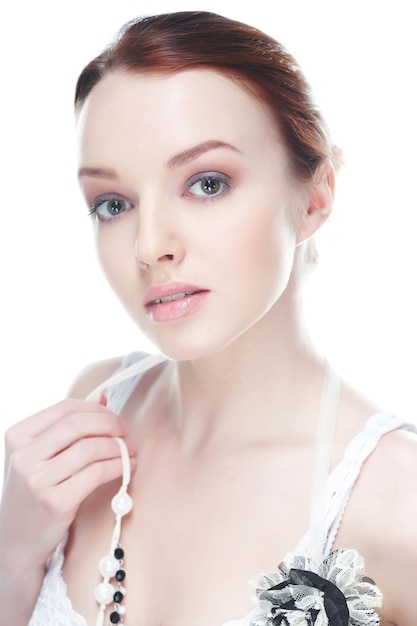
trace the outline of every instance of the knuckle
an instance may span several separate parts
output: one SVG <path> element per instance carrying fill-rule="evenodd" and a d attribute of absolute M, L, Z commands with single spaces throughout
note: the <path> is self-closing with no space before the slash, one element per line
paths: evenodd
<path fill-rule="evenodd" d="M 114 416 L 107 414 L 98 414 L 94 412 L 90 412 L 87 414 L 79 411 L 70 415 L 67 421 L 66 426 L 70 432 L 69 434 L 88 437 L 94 434 L 98 436 L 108 434 L 115 430 L 115 421 Z"/>
<path fill-rule="evenodd" d="M 61 523 L 71 523 L 81 502 L 76 493 L 72 494 L 71 492 L 65 494 L 60 486 L 55 486 L 43 492 L 41 498 L 41 504 L 43 508 L 44 515 L 51 520 L 59 521 Z"/>
<path fill-rule="evenodd" d="M 89 480 L 91 488 L 94 489 L 112 480 L 117 478 L 121 473 L 121 468 L 119 468 L 119 464 L 115 464 L 114 460 L 107 460 L 105 461 L 97 462 L 90 465 L 88 473 L 89 473 Z"/>
<path fill-rule="evenodd" d="M 81 402 L 80 400 L 73 398 L 67 398 L 60 401 L 56 406 L 58 410 L 65 414 L 71 414 L 80 410 Z"/>
<path fill-rule="evenodd" d="M 14 425 L 7 429 L 4 436 L 5 445 L 6 453 L 10 455 L 16 450 L 20 448 L 22 444 L 21 441 L 22 437 L 21 437 L 19 425 Z"/>
<path fill-rule="evenodd" d="M 61 485 L 54 485 L 39 492 L 37 500 L 39 505 L 42 510 L 45 517 L 50 520 L 57 520 L 62 523 L 66 519 L 70 521 L 72 520 L 81 502 L 77 493 L 73 493 L 69 490 Z"/>
<path fill-rule="evenodd" d="M 23 451 L 17 450 L 10 455 L 9 460 L 9 471 L 14 475 L 18 477 L 24 477 L 28 473 L 30 477 L 31 475 L 30 469 L 26 461 L 26 456 Z"/>
<path fill-rule="evenodd" d="M 59 518 L 62 514 L 62 501 L 58 494 L 57 490 L 53 489 L 49 489 L 44 491 L 41 497 L 41 503 L 42 507 L 49 517 L 55 518 L 57 517 Z"/>
<path fill-rule="evenodd" d="M 25 451 L 17 451 L 11 455 L 9 460 L 7 478 L 11 480 L 14 485 L 20 489 L 23 487 L 33 498 L 38 499 L 39 495 L 40 483 L 39 472 L 28 461 Z"/>
<path fill-rule="evenodd" d="M 79 448 L 78 452 L 81 459 L 90 462 L 95 459 L 98 453 L 98 442 L 93 438 L 85 438 L 79 442 Z"/>
<path fill-rule="evenodd" d="M 103 463 L 95 462 L 97 463 L 92 463 L 89 469 L 90 471 L 90 475 L 91 481 L 94 486 L 98 486 L 99 485 L 103 482 L 104 478 L 104 467 Z"/>
<path fill-rule="evenodd" d="M 39 480 L 38 476 L 36 472 L 31 472 L 26 478 L 26 483 L 30 493 L 36 498 L 38 497 L 39 491 Z"/>
<path fill-rule="evenodd" d="M 69 435 L 77 434 L 81 434 L 85 425 L 85 420 L 79 412 L 75 412 L 70 414 L 65 422 L 65 427 L 67 430 Z"/>
<path fill-rule="evenodd" d="M 56 409 L 63 420 L 69 428 L 79 429 L 83 422 L 83 413 L 86 409 L 86 404 L 83 400 L 75 399 L 68 398 L 61 401 L 56 405 Z"/>

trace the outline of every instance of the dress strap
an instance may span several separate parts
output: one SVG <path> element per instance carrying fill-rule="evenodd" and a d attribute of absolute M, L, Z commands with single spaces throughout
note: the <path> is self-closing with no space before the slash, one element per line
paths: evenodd
<path fill-rule="evenodd" d="M 138 378 L 147 371 L 167 360 L 166 357 L 160 354 L 148 354 L 139 352 L 135 352 L 124 357 L 120 366 L 112 375 L 98 386 L 88 395 L 87 399 L 91 401 L 99 401 L 103 392 L 107 391 L 107 406 L 116 412 L 120 412 L 132 393 L 138 382 Z"/>
<path fill-rule="evenodd" d="M 331 551 L 352 491 L 365 462 L 375 449 L 383 436 L 398 429 L 417 433 L 417 425 L 408 423 L 395 414 L 387 412 L 380 412 L 370 417 L 363 428 L 349 443 L 340 462 L 330 473 L 331 454 L 337 414 L 340 386 L 339 379 L 328 364 L 317 437 L 309 529 L 297 546 L 296 553 L 306 553 L 317 562 L 321 562 Z"/>
<path fill-rule="evenodd" d="M 324 523 L 326 512 L 327 496 L 327 482 L 330 471 L 331 456 L 340 397 L 340 379 L 326 360 L 325 365 L 325 380 L 321 407 L 320 411 L 316 446 L 310 510 L 309 540 L 307 549 L 311 558 L 317 562 L 321 561 L 323 557 L 323 547 L 325 542 L 326 530 Z"/>
<path fill-rule="evenodd" d="M 353 488 L 359 476 L 365 462 L 375 449 L 383 436 L 396 430 L 400 430 L 417 433 L 417 426 L 412 423 L 407 423 L 397 415 L 389 412 L 380 412 L 370 417 L 363 428 L 351 441 L 346 448 L 341 462 L 334 468 L 329 477 L 327 486 L 326 507 L 326 513 L 323 519 L 323 525 L 326 531 L 326 535 L 323 552 L 325 556 L 331 551 Z"/>

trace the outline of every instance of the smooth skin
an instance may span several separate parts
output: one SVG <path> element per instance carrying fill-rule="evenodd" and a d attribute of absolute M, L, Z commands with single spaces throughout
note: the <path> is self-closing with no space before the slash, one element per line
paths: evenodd
<path fill-rule="evenodd" d="M 247 581 L 259 572 L 274 569 L 307 530 L 316 431 L 324 378 L 323 359 L 311 342 L 304 321 L 301 300 L 306 242 L 328 218 L 333 203 L 334 177 L 330 164 L 326 164 L 312 182 L 301 183 L 292 176 L 287 150 L 268 111 L 239 85 L 211 70 L 193 70 L 169 76 L 110 73 L 93 89 L 78 117 L 80 184 L 93 217 L 98 255 L 105 274 L 121 302 L 138 325 L 172 361 L 147 372 L 122 413 L 138 468 L 132 476 L 131 491 L 136 507 L 123 526 L 127 570 L 126 623 L 138 626 L 220 626 L 224 621 L 241 617 L 251 609 Z M 110 501 L 118 487 L 117 445 L 109 437 L 127 435 L 120 419 L 101 405 L 68 400 L 9 430 L 9 465 L 0 526 L 0 548 L 6 547 L 7 563 L 15 571 L 7 590 L 16 598 L 20 581 L 10 542 L 16 547 L 26 537 L 19 563 L 28 573 L 25 614 L 36 597 L 46 559 L 66 530 L 71 528 L 63 575 L 74 607 L 93 625 L 97 610 L 92 591 L 98 580 L 97 562 L 106 551 L 113 523 Z M 415 438 L 395 433 L 388 435 L 367 462 L 352 495 L 334 547 L 356 548 L 365 558 L 367 574 L 375 579 L 384 593 L 381 625 L 413 626 L 415 622 L 417 543 L 417 509 L 414 480 L 417 467 Z M 207 299 L 194 313 L 156 324 L 145 305 L 148 288 L 182 280 L 207 290 Z M 332 463 L 340 461 L 346 445 L 378 408 L 343 383 Z M 117 366 L 118 360 L 95 365 L 79 377 L 69 395 L 83 398 Z M 23 524 L 14 531 L 18 519 L 34 519 L 30 529 Z M 33 475 L 38 477 L 38 488 L 33 489 Z"/>

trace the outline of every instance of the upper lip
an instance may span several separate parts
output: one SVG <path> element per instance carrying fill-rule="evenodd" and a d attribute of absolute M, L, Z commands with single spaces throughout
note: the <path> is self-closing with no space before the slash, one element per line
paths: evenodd
<path fill-rule="evenodd" d="M 204 288 L 188 283 L 172 281 L 167 283 L 148 286 L 144 294 L 143 301 L 144 306 L 151 305 L 149 304 L 157 303 L 163 298 L 171 297 L 176 295 L 180 297 L 182 296 L 189 295 L 196 292 L 206 291 Z"/>

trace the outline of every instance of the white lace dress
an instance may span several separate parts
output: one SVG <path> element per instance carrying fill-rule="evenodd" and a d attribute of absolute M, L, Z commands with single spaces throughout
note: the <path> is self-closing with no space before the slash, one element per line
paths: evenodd
<path fill-rule="evenodd" d="M 405 423 L 395 414 L 382 412 L 372 416 L 359 434 L 355 436 L 346 449 L 342 461 L 335 467 L 326 480 L 324 506 L 320 514 L 320 545 L 319 550 L 321 557 L 326 558 L 330 553 L 352 490 L 365 461 L 375 448 L 383 435 L 397 429 L 402 429 L 417 432 L 415 425 Z M 64 559 L 64 542 L 58 546 L 50 559 L 38 600 L 28 626 L 88 626 L 86 620 L 79 614 L 73 610 L 62 574 Z M 141 353 L 134 353 L 125 358 L 123 365 L 116 377 L 112 377 L 112 386 L 103 385 L 96 391 L 98 396 L 106 387 L 109 408 L 119 413 L 130 396 L 143 372 L 161 362 L 161 357 L 146 357 Z M 254 626 L 263 625 L 268 626 L 270 622 L 258 618 L 258 607 L 254 607 L 250 613 L 243 617 L 225 622 L 222 626 Z M 311 528 L 295 548 L 293 554 L 298 555 L 304 554 L 311 539 Z M 257 575 L 257 578 L 274 584 L 274 573 Z M 135 368 L 139 371 L 133 377 L 131 371 L 140 360 L 143 365 Z"/>

